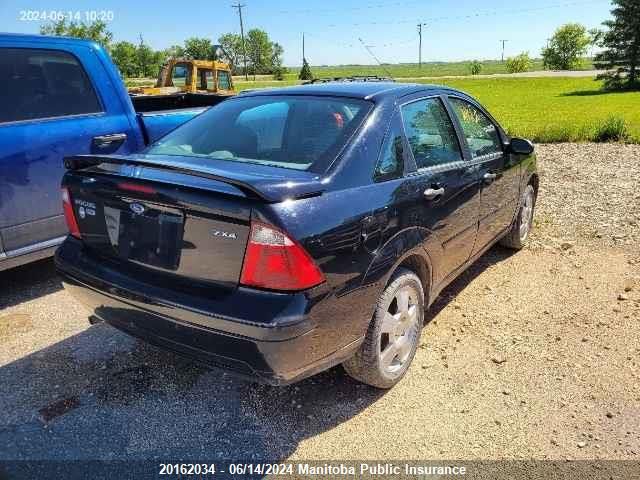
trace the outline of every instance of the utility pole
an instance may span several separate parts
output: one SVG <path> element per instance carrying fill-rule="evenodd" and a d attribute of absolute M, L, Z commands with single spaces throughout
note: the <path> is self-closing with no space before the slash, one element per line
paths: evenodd
<path fill-rule="evenodd" d="M 142 69 L 142 76 L 146 78 L 146 65 L 144 61 L 143 53 L 143 49 L 140 47 L 143 47 L 144 43 L 144 41 L 142 33 L 139 33 L 139 38 L 140 44 L 139 42 L 138 57 L 138 61 L 139 65 Z"/>
<path fill-rule="evenodd" d="M 509 41 L 505 39 L 502 40 L 498 40 L 501 42 L 502 42 L 502 62 L 504 62 L 505 47 L 505 43 Z"/>
<path fill-rule="evenodd" d="M 427 24 L 425 23 L 419 23 L 418 25 L 417 23 L 419 38 L 419 68 L 421 68 L 422 60 L 422 27 L 425 26 L 426 28 Z"/>
<path fill-rule="evenodd" d="M 236 8 L 238 10 L 240 25 L 241 34 L 243 51 L 244 65 L 244 69 L 245 81 L 248 81 L 247 59 L 246 44 L 244 34 L 243 24 L 242 9 L 245 5 L 239 2 L 235 5 L 232 5 L 232 8 Z"/>
<path fill-rule="evenodd" d="M 302 36 L 302 52 L 303 64 L 306 57 L 305 56 L 305 35 L 303 31 Z"/>

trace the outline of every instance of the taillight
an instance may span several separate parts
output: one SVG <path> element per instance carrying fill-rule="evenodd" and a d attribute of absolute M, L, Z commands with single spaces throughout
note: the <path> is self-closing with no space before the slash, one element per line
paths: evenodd
<path fill-rule="evenodd" d="M 121 182 L 117 184 L 119 189 L 130 191 L 138 193 L 151 194 L 155 194 L 156 190 L 152 187 L 146 185 L 129 183 L 125 182 Z"/>
<path fill-rule="evenodd" d="M 301 290 L 313 287 L 324 281 L 324 276 L 313 260 L 301 245 L 289 238 L 286 234 L 272 226 L 258 222 L 252 222 L 241 277 L 241 284 L 275 290 Z"/>
<path fill-rule="evenodd" d="M 67 188 L 63 187 L 62 192 L 63 207 L 65 219 L 69 230 L 70 235 L 80 239 L 81 235 L 79 229 L 75 216 L 72 205 L 71 198 L 70 194 Z"/>

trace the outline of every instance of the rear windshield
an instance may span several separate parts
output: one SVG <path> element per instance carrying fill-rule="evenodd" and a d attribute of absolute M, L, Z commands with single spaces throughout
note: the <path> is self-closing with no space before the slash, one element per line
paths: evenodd
<path fill-rule="evenodd" d="M 149 147 L 147 154 L 190 156 L 269 165 L 302 170 L 325 166 L 332 161 L 367 114 L 371 104 L 363 100 L 327 97 L 286 96 L 257 96 L 253 97 L 239 97 L 223 102 L 173 131 Z"/>

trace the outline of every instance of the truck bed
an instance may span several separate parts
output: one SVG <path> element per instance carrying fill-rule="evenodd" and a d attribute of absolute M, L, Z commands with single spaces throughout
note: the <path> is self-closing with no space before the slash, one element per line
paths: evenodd
<path fill-rule="evenodd" d="M 131 100 L 140 122 L 143 131 L 146 136 L 145 143 L 150 144 L 175 128 L 201 113 L 208 108 L 227 99 L 227 95 L 182 93 L 163 95 L 130 95 Z"/>
<path fill-rule="evenodd" d="M 193 108 L 184 108 L 169 110 L 163 110 L 148 112 L 142 112 L 137 114 L 144 135 L 146 136 L 145 143 L 150 144 L 187 121 L 198 115 L 207 109 L 207 107 L 195 107 Z"/>
<path fill-rule="evenodd" d="M 200 93 L 176 93 L 178 94 L 155 95 L 131 95 L 131 99 L 136 112 L 148 112 L 163 111 L 199 107 L 209 107 L 217 104 L 227 99 L 229 95 L 224 95 Z"/>

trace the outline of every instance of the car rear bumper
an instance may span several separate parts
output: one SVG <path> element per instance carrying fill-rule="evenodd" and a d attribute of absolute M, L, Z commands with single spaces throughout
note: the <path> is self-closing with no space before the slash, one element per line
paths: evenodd
<path fill-rule="evenodd" d="M 294 382 L 342 362 L 353 354 L 360 344 L 361 338 L 336 348 L 334 339 L 327 339 L 309 312 L 319 299 L 308 299 L 302 294 L 288 295 L 256 291 L 245 291 L 240 287 L 224 298 L 224 302 L 259 302 L 265 300 L 264 295 L 275 296 L 269 300 L 280 305 L 277 309 L 261 308 L 263 312 L 279 311 L 279 316 L 257 319 L 235 318 L 214 313 L 215 306 L 209 310 L 187 303 L 188 296 L 182 295 L 183 304 L 158 293 L 154 287 L 144 289 L 85 253 L 80 243 L 70 238 L 57 250 L 55 258 L 57 270 L 61 274 L 65 288 L 75 297 L 92 310 L 93 315 L 119 329 L 154 344 L 191 357 L 203 363 L 225 369 L 236 374 L 274 385 L 282 385 Z"/>

